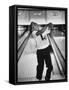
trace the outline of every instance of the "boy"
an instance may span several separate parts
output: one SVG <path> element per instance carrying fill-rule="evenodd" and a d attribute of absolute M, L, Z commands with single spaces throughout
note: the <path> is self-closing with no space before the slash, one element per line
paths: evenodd
<path fill-rule="evenodd" d="M 31 26 L 32 24 L 32 32 L 33 30 L 32 34 L 34 39 L 35 39 L 37 48 L 37 63 L 38 61 L 37 69 L 37 73 L 36 78 L 40 80 L 42 79 L 42 77 L 44 66 L 44 61 L 45 61 L 47 69 L 45 79 L 47 81 L 49 81 L 51 76 L 51 72 L 53 69 L 53 68 L 50 55 L 51 46 L 49 41 L 47 35 L 51 33 L 51 29 L 53 29 L 53 27 L 52 23 L 47 24 L 47 26 L 46 26 L 40 30 L 39 31 L 40 26 L 37 24 L 33 22 L 32 22 Z"/>

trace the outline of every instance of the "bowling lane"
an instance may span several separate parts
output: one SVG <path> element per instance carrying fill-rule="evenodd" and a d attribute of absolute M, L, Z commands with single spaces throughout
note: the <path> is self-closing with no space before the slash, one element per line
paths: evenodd
<path fill-rule="evenodd" d="M 62 54 L 65 59 L 65 37 L 63 36 L 59 36 L 61 37 L 53 37 L 56 43 Z"/>
<path fill-rule="evenodd" d="M 35 43 L 36 42 L 32 41 L 32 46 L 31 43 L 32 38 L 31 41 L 29 38 L 29 40 L 24 51 L 21 56 L 18 63 L 18 80 L 19 82 L 24 81 L 38 81 L 36 78 L 36 74 L 37 60 L 36 51 L 35 47 Z M 52 61 L 54 70 L 55 73 L 52 72 L 51 76 L 51 80 L 64 79 L 64 77 L 59 74 L 59 70 L 57 66 L 55 58 L 53 53 L 52 52 L 51 57 Z M 63 45 L 60 45 L 64 43 L 64 40 L 60 40 L 58 36 L 57 38 L 59 39 L 55 39 L 56 41 L 56 42 L 60 43 L 59 46 L 60 47 Z M 47 70 L 45 63 L 44 66 L 43 77 L 42 79 L 43 81 L 46 73 L 46 68 Z"/>
<path fill-rule="evenodd" d="M 27 36 L 28 36 L 29 32 L 26 32 L 18 41 L 18 50 L 19 48 Z"/>

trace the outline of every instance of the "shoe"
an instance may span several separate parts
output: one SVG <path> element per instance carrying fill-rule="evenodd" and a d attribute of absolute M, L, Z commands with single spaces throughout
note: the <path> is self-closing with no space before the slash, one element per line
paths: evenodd
<path fill-rule="evenodd" d="M 45 81 L 50 81 L 50 77 L 45 77 Z"/>
<path fill-rule="evenodd" d="M 36 77 L 39 81 L 43 78 L 37 76 Z"/>

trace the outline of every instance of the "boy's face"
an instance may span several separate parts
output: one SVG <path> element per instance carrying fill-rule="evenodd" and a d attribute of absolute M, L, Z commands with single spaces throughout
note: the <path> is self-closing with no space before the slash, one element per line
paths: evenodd
<path fill-rule="evenodd" d="M 51 28 L 47 27 L 46 32 L 50 32 L 49 33 L 51 32 Z"/>

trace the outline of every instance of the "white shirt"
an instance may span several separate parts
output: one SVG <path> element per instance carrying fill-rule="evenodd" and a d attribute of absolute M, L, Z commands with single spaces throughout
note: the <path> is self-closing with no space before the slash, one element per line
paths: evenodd
<path fill-rule="evenodd" d="M 48 30 L 48 27 L 43 34 L 42 32 L 42 35 L 44 39 L 42 40 L 41 36 L 39 35 L 40 36 L 36 36 L 36 32 L 38 31 L 33 31 L 32 34 L 34 38 L 36 43 L 37 49 L 42 49 L 46 48 L 50 45 L 47 35 L 48 34 L 50 33 L 50 30 Z"/>

